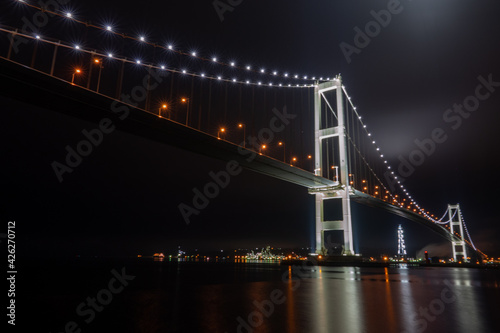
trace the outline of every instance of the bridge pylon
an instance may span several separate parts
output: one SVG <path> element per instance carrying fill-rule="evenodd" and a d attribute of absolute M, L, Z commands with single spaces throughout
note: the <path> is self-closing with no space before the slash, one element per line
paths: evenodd
<path fill-rule="evenodd" d="M 315 160 L 315 175 L 322 177 L 327 177 L 327 170 L 333 167 L 337 172 L 334 180 L 339 184 L 335 186 L 319 189 L 309 192 L 315 195 L 315 205 L 316 253 L 325 255 L 325 231 L 336 230 L 343 231 L 343 253 L 347 255 L 354 255 L 351 215 L 350 198 L 349 194 L 350 188 L 349 179 L 348 156 L 346 132 L 346 114 L 344 106 L 344 98 L 341 77 L 337 76 L 334 80 L 316 84 L 314 100 Z M 330 221 L 324 221 L 324 200 L 342 200 L 342 220 Z M 337 165 L 331 165 L 334 158 Z"/>
<path fill-rule="evenodd" d="M 463 261 L 466 262 L 468 261 L 467 256 L 467 251 L 466 247 L 464 230 L 462 217 L 459 204 L 453 205 L 448 204 L 448 215 L 450 223 L 450 229 L 452 248 L 453 254 L 453 258 L 456 262 L 460 261 L 463 255 Z M 461 240 L 456 242 L 454 239 L 454 235 L 455 237 L 457 232 L 460 236 Z"/>

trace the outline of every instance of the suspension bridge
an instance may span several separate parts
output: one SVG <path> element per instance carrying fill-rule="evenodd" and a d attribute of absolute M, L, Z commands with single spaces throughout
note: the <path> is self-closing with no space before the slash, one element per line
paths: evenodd
<path fill-rule="evenodd" d="M 51 16 L 53 21 L 39 29 L 0 25 L 0 31 L 3 36 L 0 54 L 2 89 L 4 95 L 97 123 L 102 125 L 103 119 L 112 119 L 101 130 L 115 125 L 121 130 L 226 161 L 233 161 L 247 169 L 302 186 L 315 198 L 315 236 L 317 253 L 325 253 L 325 231 L 340 231 L 343 235 L 344 254 L 355 255 L 350 201 L 382 209 L 425 226 L 449 240 L 455 261 L 467 261 L 471 253 L 485 256 L 472 242 L 459 204 L 448 204 L 443 215 L 439 218 L 418 204 L 394 172 L 347 92 L 340 75 L 312 76 L 271 69 L 219 58 L 214 55 L 181 48 L 171 43 L 157 43 L 142 35 L 136 36 L 117 31 L 112 26 L 94 24 L 68 12 L 52 10 L 23 2 L 34 14 Z M 327 202 L 338 200 L 341 204 L 341 219 L 326 221 L 324 212 Z M 70 167 L 61 160 L 52 165 L 57 179 L 62 181 Z M 61 27 L 70 27 L 79 38 L 70 39 Z"/>

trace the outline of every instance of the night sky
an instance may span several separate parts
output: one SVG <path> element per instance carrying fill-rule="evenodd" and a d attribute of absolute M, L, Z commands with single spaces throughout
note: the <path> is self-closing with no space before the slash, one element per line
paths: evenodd
<path fill-rule="evenodd" d="M 112 24 L 118 30 L 132 34 L 146 34 L 147 38 L 159 42 L 174 41 L 177 47 L 202 54 L 305 75 L 332 77 L 340 72 L 347 90 L 391 165 L 396 169 L 401 158 L 408 158 L 417 147 L 415 141 L 430 138 L 434 129 L 442 128 L 448 136 L 403 183 L 422 207 L 441 217 L 448 204 L 460 203 L 469 231 L 476 246 L 489 255 L 500 256 L 500 229 L 497 211 L 499 180 L 497 168 L 500 84 L 480 91 L 489 94 L 467 118 L 446 121 L 447 110 L 475 95 L 480 78 L 500 83 L 500 2 L 492 1 L 400 1 L 350 1 L 320 2 L 288 1 L 256 2 L 247 0 L 225 13 L 222 22 L 212 1 L 69 1 L 65 8 L 98 25 Z M 192 201 L 192 188 L 200 188 L 210 180 L 209 172 L 225 169 L 225 162 L 198 155 L 119 131 L 113 133 L 62 183 L 58 182 L 50 166 L 51 162 L 64 156 L 64 146 L 81 140 L 81 130 L 95 125 L 63 114 L 21 103 L 2 96 L 1 100 L 3 119 L 0 123 L 2 162 L 2 221 L 17 220 L 18 253 L 49 255 L 128 255 L 175 251 L 177 247 L 207 250 L 247 247 L 309 247 L 313 244 L 314 198 L 303 188 L 245 170 L 239 175 L 187 226 L 177 206 Z M 397 247 L 397 224 L 403 224 L 410 256 L 426 247 L 443 256 L 452 247 L 430 231 L 414 223 L 375 209 L 353 204 L 356 251 L 370 255 L 381 253 L 395 254 Z M 355 47 L 356 26 L 363 31 L 380 11 L 389 9 L 394 12 L 377 34 L 346 58 L 340 45 Z M 23 15 L 33 16 L 34 11 L 15 4 L 4 3 L 0 20 L 20 29 Z M 312 151 L 312 119 L 301 119 L 303 147 L 295 148 L 303 152 Z M 67 39 L 75 38 L 74 30 L 67 30 Z M 103 36 L 98 45 L 105 45 L 107 37 Z M 9 82 L 2 82 L 3 91 Z"/>

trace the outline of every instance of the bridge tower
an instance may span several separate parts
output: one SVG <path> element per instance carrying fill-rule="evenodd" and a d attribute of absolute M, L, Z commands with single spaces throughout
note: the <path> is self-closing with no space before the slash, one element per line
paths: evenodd
<path fill-rule="evenodd" d="M 343 231 L 344 241 L 344 255 L 354 255 L 350 201 L 349 192 L 350 188 L 349 183 L 348 154 L 346 132 L 346 115 L 343 102 L 344 98 L 341 77 L 337 76 L 334 80 L 322 83 L 317 83 L 315 88 L 314 105 L 315 154 L 315 176 L 327 177 L 326 169 L 330 168 L 329 156 L 337 156 L 338 164 L 335 168 L 337 172 L 335 179 L 337 185 L 312 192 L 315 196 L 316 252 L 320 254 L 325 252 L 325 231 L 334 230 Z M 342 220 L 324 221 L 324 200 L 342 200 Z M 327 139 L 329 144 L 324 145 Z"/>
<path fill-rule="evenodd" d="M 462 256 L 464 262 L 468 261 L 467 258 L 467 254 L 463 224 L 463 222 L 459 204 L 454 205 L 448 205 L 448 215 L 450 223 L 450 229 L 453 257 L 456 262 L 460 261 Z M 455 232 L 459 234 L 462 239 L 458 241 L 454 241 Z"/>

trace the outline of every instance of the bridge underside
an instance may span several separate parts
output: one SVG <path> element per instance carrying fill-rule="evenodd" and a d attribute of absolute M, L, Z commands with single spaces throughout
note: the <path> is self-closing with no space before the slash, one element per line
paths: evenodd
<path fill-rule="evenodd" d="M 228 141 L 220 140 L 218 138 L 176 122 L 161 118 L 157 115 L 119 102 L 114 109 L 127 105 L 130 112 L 124 121 L 119 119 L 122 114 L 113 112 L 111 106 L 116 100 L 78 86 L 74 86 L 65 81 L 52 77 L 24 66 L 0 59 L 0 94 L 4 96 L 42 107 L 81 119 L 97 123 L 102 119 L 107 117 L 113 120 L 119 130 L 163 143 L 189 151 L 225 161 L 235 160 L 244 168 L 308 188 L 331 186 L 337 183 L 327 179 L 316 176 L 312 173 L 292 166 L 264 155 L 260 155 L 253 150 L 245 149 Z"/>

